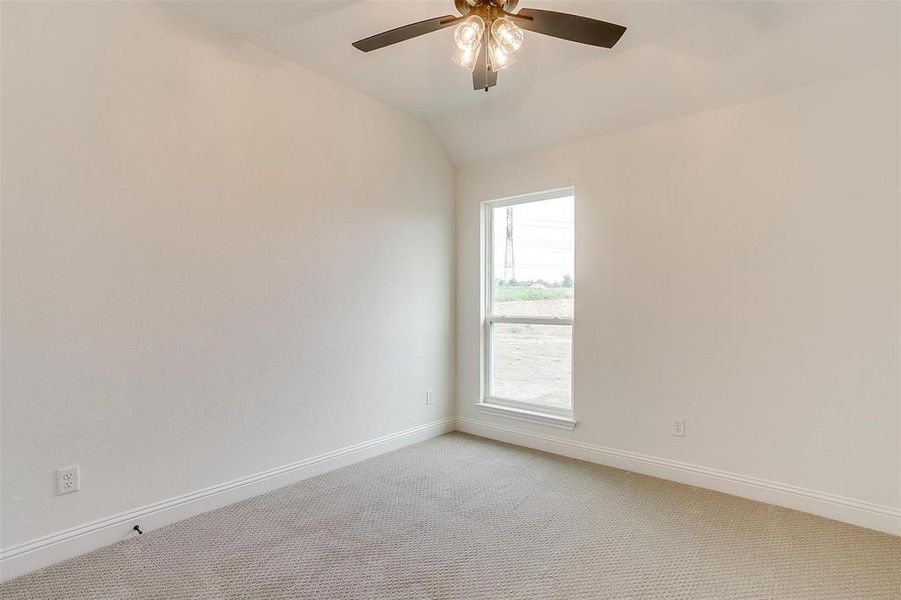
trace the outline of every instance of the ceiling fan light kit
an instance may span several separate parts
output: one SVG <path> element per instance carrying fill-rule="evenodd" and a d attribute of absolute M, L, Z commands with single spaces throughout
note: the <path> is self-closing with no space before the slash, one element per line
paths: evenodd
<path fill-rule="evenodd" d="M 611 49 L 626 31 L 625 27 L 599 20 L 558 12 L 526 8 L 514 13 L 518 0 L 453 0 L 460 16 L 447 15 L 396 28 L 353 43 L 354 47 L 365 53 L 455 25 L 453 62 L 472 71 L 474 89 L 487 91 L 497 83 L 497 72 L 515 63 L 516 55 L 523 43 L 525 30 L 575 42 Z"/>

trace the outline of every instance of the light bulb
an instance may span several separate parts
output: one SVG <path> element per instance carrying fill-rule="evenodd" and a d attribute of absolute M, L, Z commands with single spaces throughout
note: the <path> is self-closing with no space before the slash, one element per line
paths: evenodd
<path fill-rule="evenodd" d="M 454 39 L 456 46 L 461 50 L 470 51 L 480 44 L 485 28 L 485 23 L 483 19 L 477 15 L 473 15 L 464 20 L 455 30 Z"/>
<path fill-rule="evenodd" d="M 501 46 L 497 44 L 492 41 L 489 45 L 489 57 L 492 71 L 499 71 L 515 63 L 517 59 L 511 54 L 506 53 Z"/>
<path fill-rule="evenodd" d="M 452 57 L 453 62 L 470 70 L 473 69 L 479 52 L 481 48 L 481 44 L 477 44 L 473 49 L 462 49 L 457 47 Z"/>
<path fill-rule="evenodd" d="M 519 50 L 523 42 L 524 35 L 522 30 L 509 19 L 505 17 L 500 17 L 494 21 L 491 27 L 492 36 L 494 40 L 506 54 L 511 55 Z"/>

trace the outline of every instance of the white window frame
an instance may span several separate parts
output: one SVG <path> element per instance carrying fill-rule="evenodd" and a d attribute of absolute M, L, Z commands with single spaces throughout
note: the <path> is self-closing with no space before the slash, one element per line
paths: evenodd
<path fill-rule="evenodd" d="M 525 324 L 567 326 L 571 328 L 571 344 L 574 349 L 575 331 L 575 317 L 534 317 L 496 316 L 492 314 L 495 274 L 494 270 L 493 209 L 546 200 L 569 197 L 575 198 L 574 187 L 566 187 L 547 191 L 482 202 L 482 271 L 483 275 L 481 319 L 482 355 L 482 372 L 481 399 L 476 406 L 483 412 L 572 430 L 575 426 L 574 413 L 575 400 L 573 392 L 574 365 L 571 363 L 570 408 L 566 409 L 502 398 L 494 396 L 491 389 L 493 377 L 491 330 L 493 324 Z M 571 362 L 575 355 L 571 348 Z"/>

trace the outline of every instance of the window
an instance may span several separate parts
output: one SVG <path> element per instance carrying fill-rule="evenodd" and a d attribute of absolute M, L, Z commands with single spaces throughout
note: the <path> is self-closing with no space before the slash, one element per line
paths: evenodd
<path fill-rule="evenodd" d="M 495 409 L 504 409 L 519 416 L 540 414 L 552 417 L 555 423 L 572 423 L 572 343 L 574 308 L 574 198 L 572 189 L 486 203 L 484 207 L 485 241 L 483 269 L 485 273 L 484 364 L 483 400 L 480 406 Z"/>

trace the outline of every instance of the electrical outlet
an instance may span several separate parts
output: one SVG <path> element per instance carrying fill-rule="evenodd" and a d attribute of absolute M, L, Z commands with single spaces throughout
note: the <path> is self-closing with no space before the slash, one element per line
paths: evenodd
<path fill-rule="evenodd" d="M 686 421 L 684 417 L 671 417 L 671 432 L 672 436 L 679 437 L 685 437 L 685 421 Z"/>
<path fill-rule="evenodd" d="M 431 406 L 434 402 L 434 395 L 433 390 L 427 390 L 426 393 L 426 404 Z"/>
<path fill-rule="evenodd" d="M 56 479 L 57 495 L 62 495 L 78 491 L 80 490 L 80 474 L 78 465 L 74 465 L 68 467 L 56 470 Z"/>

